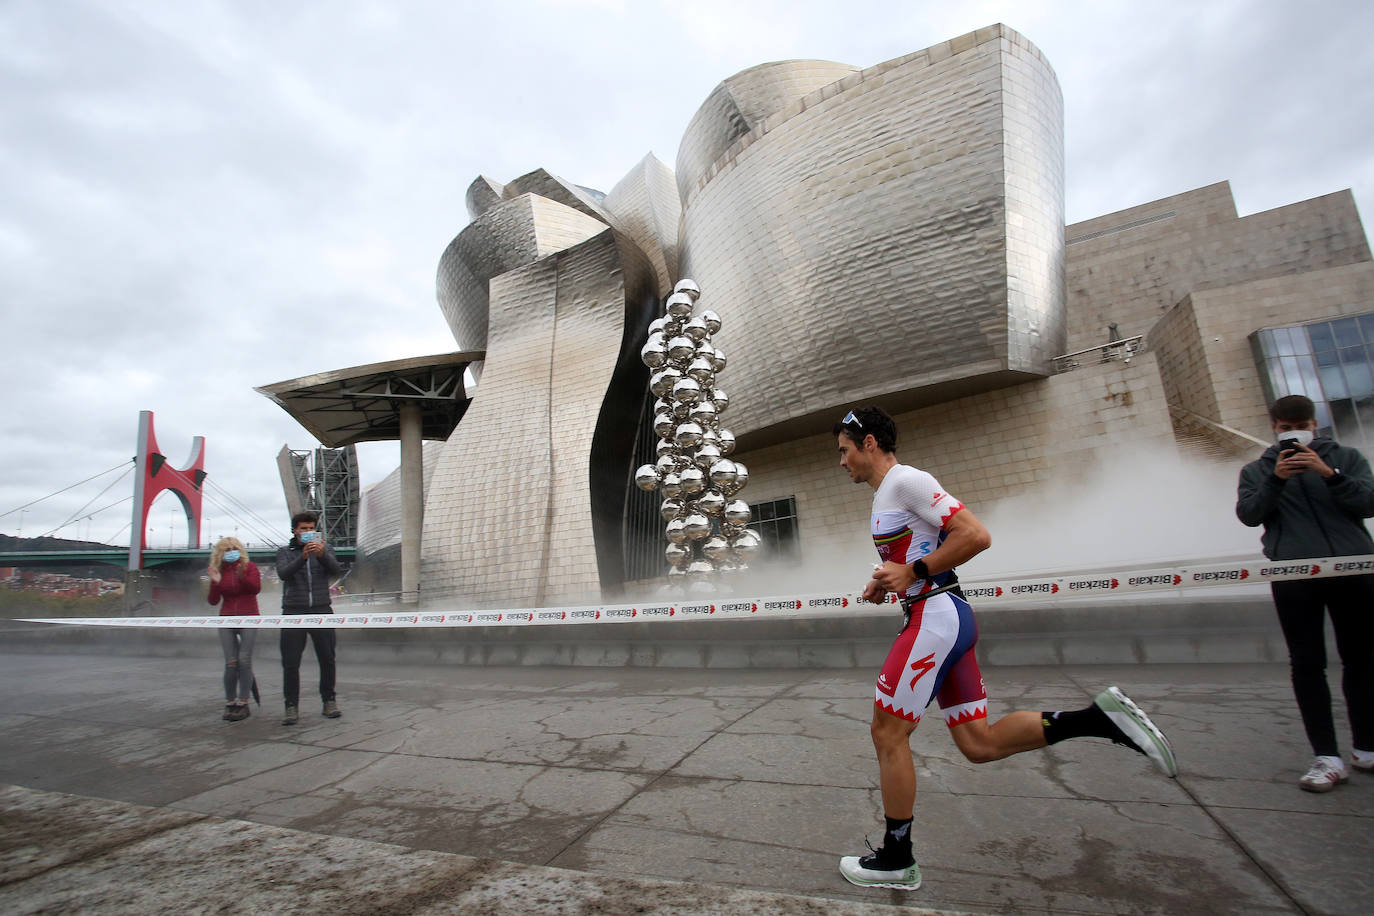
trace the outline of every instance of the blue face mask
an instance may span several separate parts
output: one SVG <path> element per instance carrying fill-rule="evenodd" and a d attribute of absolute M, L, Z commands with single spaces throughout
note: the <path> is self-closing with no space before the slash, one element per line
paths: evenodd
<path fill-rule="evenodd" d="M 299 540 L 303 543 L 307 543 L 314 540 L 316 536 L 316 532 L 312 531 L 305 531 L 298 534 Z"/>
<path fill-rule="evenodd" d="M 228 550 L 223 556 L 223 562 L 232 564 L 238 562 L 241 556 L 240 550 Z"/>

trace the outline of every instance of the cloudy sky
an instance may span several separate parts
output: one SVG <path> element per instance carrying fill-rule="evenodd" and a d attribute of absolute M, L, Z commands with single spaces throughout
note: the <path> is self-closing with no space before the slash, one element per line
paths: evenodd
<path fill-rule="evenodd" d="M 676 4 L 644 0 L 384 0 L 162 0 L 0 0 L 0 292 L 4 292 L 0 379 L 8 408 L 0 419 L 0 533 L 57 534 L 127 543 L 132 482 L 116 471 L 49 499 L 47 495 L 131 460 L 140 409 L 154 410 L 162 450 L 180 465 L 193 435 L 205 435 L 213 497 L 243 501 L 271 528 L 207 505 L 209 532 L 259 541 L 288 525 L 273 458 L 282 445 L 312 447 L 312 437 L 252 387 L 329 369 L 454 349 L 434 300 L 434 274 L 444 246 L 466 223 L 464 189 L 480 173 L 504 182 L 539 167 L 606 191 L 649 151 L 672 166 L 681 132 L 714 85 L 744 68 L 773 59 L 821 58 L 867 67 L 994 22 L 1004 22 L 1036 42 L 1056 69 L 1065 96 L 1068 218 L 1077 221 L 1226 179 L 1244 215 L 1350 187 L 1366 215 L 1374 196 L 1374 6 L 1365 2 L 1218 0 L 1208 3 L 697 0 Z M 151 542 L 185 544 L 184 526 L 166 495 L 153 512 Z M 389 443 L 359 449 L 364 484 L 379 480 L 397 464 Z"/>

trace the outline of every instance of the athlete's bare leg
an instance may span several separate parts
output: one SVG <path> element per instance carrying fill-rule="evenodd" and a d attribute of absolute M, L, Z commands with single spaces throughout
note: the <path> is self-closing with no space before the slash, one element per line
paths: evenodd
<path fill-rule="evenodd" d="M 1013 712 L 990 724 L 986 718 L 981 718 L 950 727 L 950 733 L 959 749 L 970 762 L 979 763 L 992 762 L 1021 752 L 1047 747 L 1041 713 L 1022 710 Z"/>
<path fill-rule="evenodd" d="M 914 812 L 916 781 L 910 745 L 910 737 L 916 727 L 916 723 L 887 712 L 875 704 L 871 732 L 879 766 L 880 784 L 885 816 L 896 819 L 912 819 Z"/>

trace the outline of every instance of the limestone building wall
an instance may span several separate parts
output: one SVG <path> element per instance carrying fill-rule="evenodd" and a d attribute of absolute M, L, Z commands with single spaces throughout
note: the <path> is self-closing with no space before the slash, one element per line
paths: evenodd
<path fill-rule="evenodd" d="M 1074 224 L 1066 228 L 1067 313 L 1069 317 L 1067 352 L 1106 343 L 1109 323 L 1116 323 L 1122 336 L 1145 335 L 1168 310 L 1191 293 L 1260 279 L 1307 272 L 1370 260 L 1370 248 L 1349 190 L 1238 218 L 1228 182 L 1223 182 Z"/>
<path fill-rule="evenodd" d="M 898 460 L 926 469 L 976 513 L 1028 488 L 1077 478 L 1093 465 L 1109 447 L 1145 450 L 1173 449 L 1175 442 L 1157 365 L 1150 354 L 1142 354 L 1128 363 L 1112 362 L 895 415 L 899 433 Z M 750 451 L 737 456 L 750 468 L 750 502 L 796 497 L 802 553 L 809 557 L 854 557 L 856 562 L 871 562 L 872 546 L 866 539 L 872 492 L 865 486 L 853 485 L 839 466 L 836 442 L 827 432 Z"/>

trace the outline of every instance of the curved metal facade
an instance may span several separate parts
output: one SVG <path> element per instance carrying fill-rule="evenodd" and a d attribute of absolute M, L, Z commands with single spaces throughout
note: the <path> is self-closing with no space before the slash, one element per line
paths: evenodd
<path fill-rule="evenodd" d="M 719 88 L 684 137 L 678 165 L 702 172 L 698 179 L 679 173 L 683 198 L 682 273 L 696 280 L 729 321 L 718 342 L 732 360 L 731 387 L 750 392 L 731 412 L 732 429 L 750 445 L 820 428 L 838 406 L 881 398 L 898 409 L 1047 375 L 1050 359 L 1064 344 L 1062 100 L 1054 73 L 1039 52 L 1015 31 L 998 26 L 844 77 L 766 115 L 703 169 L 699 151 L 720 146 Z"/>

